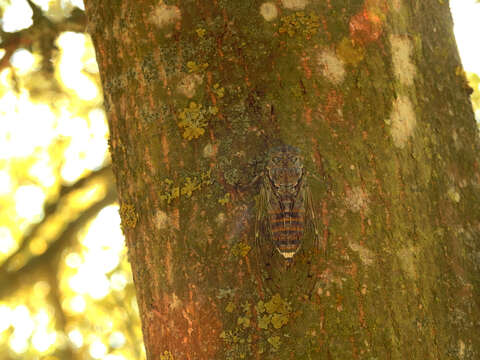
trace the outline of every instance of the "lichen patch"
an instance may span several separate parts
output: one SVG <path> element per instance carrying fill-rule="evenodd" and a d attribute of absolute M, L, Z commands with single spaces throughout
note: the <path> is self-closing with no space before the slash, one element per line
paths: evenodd
<path fill-rule="evenodd" d="M 350 241 L 349 246 L 350 248 L 357 253 L 360 259 L 364 265 L 372 265 L 375 259 L 375 256 L 373 252 L 369 249 L 357 243 L 351 242 Z"/>
<path fill-rule="evenodd" d="M 260 13 L 266 21 L 271 21 L 278 17 L 278 10 L 276 6 L 273 2 L 264 2 L 260 7 Z"/>
<path fill-rule="evenodd" d="M 180 81 L 177 86 L 177 92 L 178 92 L 188 98 L 192 98 L 195 94 L 197 86 L 203 83 L 203 78 L 201 75 L 197 74 L 188 74 L 183 77 Z"/>
<path fill-rule="evenodd" d="M 395 145 L 400 148 L 404 148 L 405 144 L 406 144 L 409 137 L 413 136 L 414 130 L 416 127 L 416 116 L 411 102 L 407 96 L 401 96 L 394 101 L 390 120 L 386 122 L 390 124 L 390 130 L 393 141 Z"/>
<path fill-rule="evenodd" d="M 181 19 L 181 11 L 177 6 L 164 4 L 162 0 L 154 9 L 152 13 L 149 18 L 150 22 L 160 28 L 173 24 Z"/>
<path fill-rule="evenodd" d="M 332 50 L 328 49 L 324 49 L 316 55 L 316 60 L 317 68 L 321 73 L 324 76 L 334 84 L 340 84 L 344 80 L 346 73 L 344 63 Z"/>
<path fill-rule="evenodd" d="M 367 192 L 363 190 L 360 186 L 357 186 L 352 189 L 348 189 L 346 192 L 345 204 L 347 208 L 353 212 L 358 212 L 362 210 L 364 211 L 368 211 L 369 196 Z"/>
<path fill-rule="evenodd" d="M 307 0 L 281 0 L 282 6 L 286 8 L 286 9 L 295 10 L 301 10 L 305 8 L 309 1 Z"/>
<path fill-rule="evenodd" d="M 408 37 L 404 36 L 395 35 L 391 35 L 389 39 L 391 47 L 393 68 L 395 77 L 403 84 L 408 85 L 412 85 L 417 72 L 416 67 L 413 63 L 411 58 L 413 49 L 413 45 L 411 41 Z"/>

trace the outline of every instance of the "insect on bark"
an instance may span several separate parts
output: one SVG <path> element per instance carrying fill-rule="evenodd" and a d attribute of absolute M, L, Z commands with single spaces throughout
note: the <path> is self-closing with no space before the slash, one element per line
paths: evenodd
<path fill-rule="evenodd" d="M 286 145 L 282 145 L 270 151 L 264 175 L 264 180 L 260 194 L 258 204 L 257 224 L 256 235 L 257 241 L 261 236 L 262 228 L 272 242 L 275 248 L 286 261 L 291 262 L 295 254 L 299 251 L 306 233 L 306 222 L 313 224 L 315 245 L 317 243 L 318 233 L 315 224 L 315 219 L 308 187 L 306 181 L 307 174 L 300 151 L 294 147 Z M 264 226 L 261 226 L 263 218 Z"/>

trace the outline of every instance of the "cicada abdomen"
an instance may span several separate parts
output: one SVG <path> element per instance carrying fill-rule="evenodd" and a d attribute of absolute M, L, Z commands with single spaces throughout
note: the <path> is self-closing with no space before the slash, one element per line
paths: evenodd
<path fill-rule="evenodd" d="M 286 145 L 271 149 L 265 171 L 263 188 L 261 194 L 264 204 L 260 209 L 264 209 L 266 213 L 266 229 L 277 251 L 281 254 L 284 259 L 291 261 L 301 247 L 303 239 L 305 235 L 306 213 L 306 203 L 308 191 L 306 181 L 306 171 L 303 164 L 303 159 L 298 148 Z M 313 211 L 310 215 L 314 216 Z"/>

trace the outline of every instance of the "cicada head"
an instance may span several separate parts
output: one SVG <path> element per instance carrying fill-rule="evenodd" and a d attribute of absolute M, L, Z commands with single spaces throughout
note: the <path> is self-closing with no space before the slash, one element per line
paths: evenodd
<path fill-rule="evenodd" d="M 278 192 L 287 194 L 291 192 L 296 192 L 304 174 L 303 158 L 297 148 L 287 145 L 282 145 L 271 150 L 269 154 L 268 162 L 266 167 L 267 175 L 270 180 L 272 185 Z"/>

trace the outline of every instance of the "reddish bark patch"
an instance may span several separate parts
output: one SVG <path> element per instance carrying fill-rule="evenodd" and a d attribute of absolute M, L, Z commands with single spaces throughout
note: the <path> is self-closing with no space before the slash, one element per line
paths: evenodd
<path fill-rule="evenodd" d="M 155 304 L 157 308 L 152 311 L 152 315 L 148 317 L 144 332 L 146 347 L 149 351 L 149 358 L 158 360 L 165 351 L 169 351 L 175 359 L 197 360 L 209 360 L 217 358 L 217 354 L 220 349 L 221 344 L 219 335 L 222 327 L 218 312 L 213 300 L 209 299 L 198 293 L 196 286 L 192 286 L 187 299 L 173 301 L 172 297 L 165 294 L 160 304 Z"/>
<path fill-rule="evenodd" d="M 381 20 L 379 16 L 370 11 L 364 9 L 350 18 L 349 26 L 351 38 L 356 42 L 364 45 L 377 40 L 381 35 L 383 31 L 383 25 Z"/>

